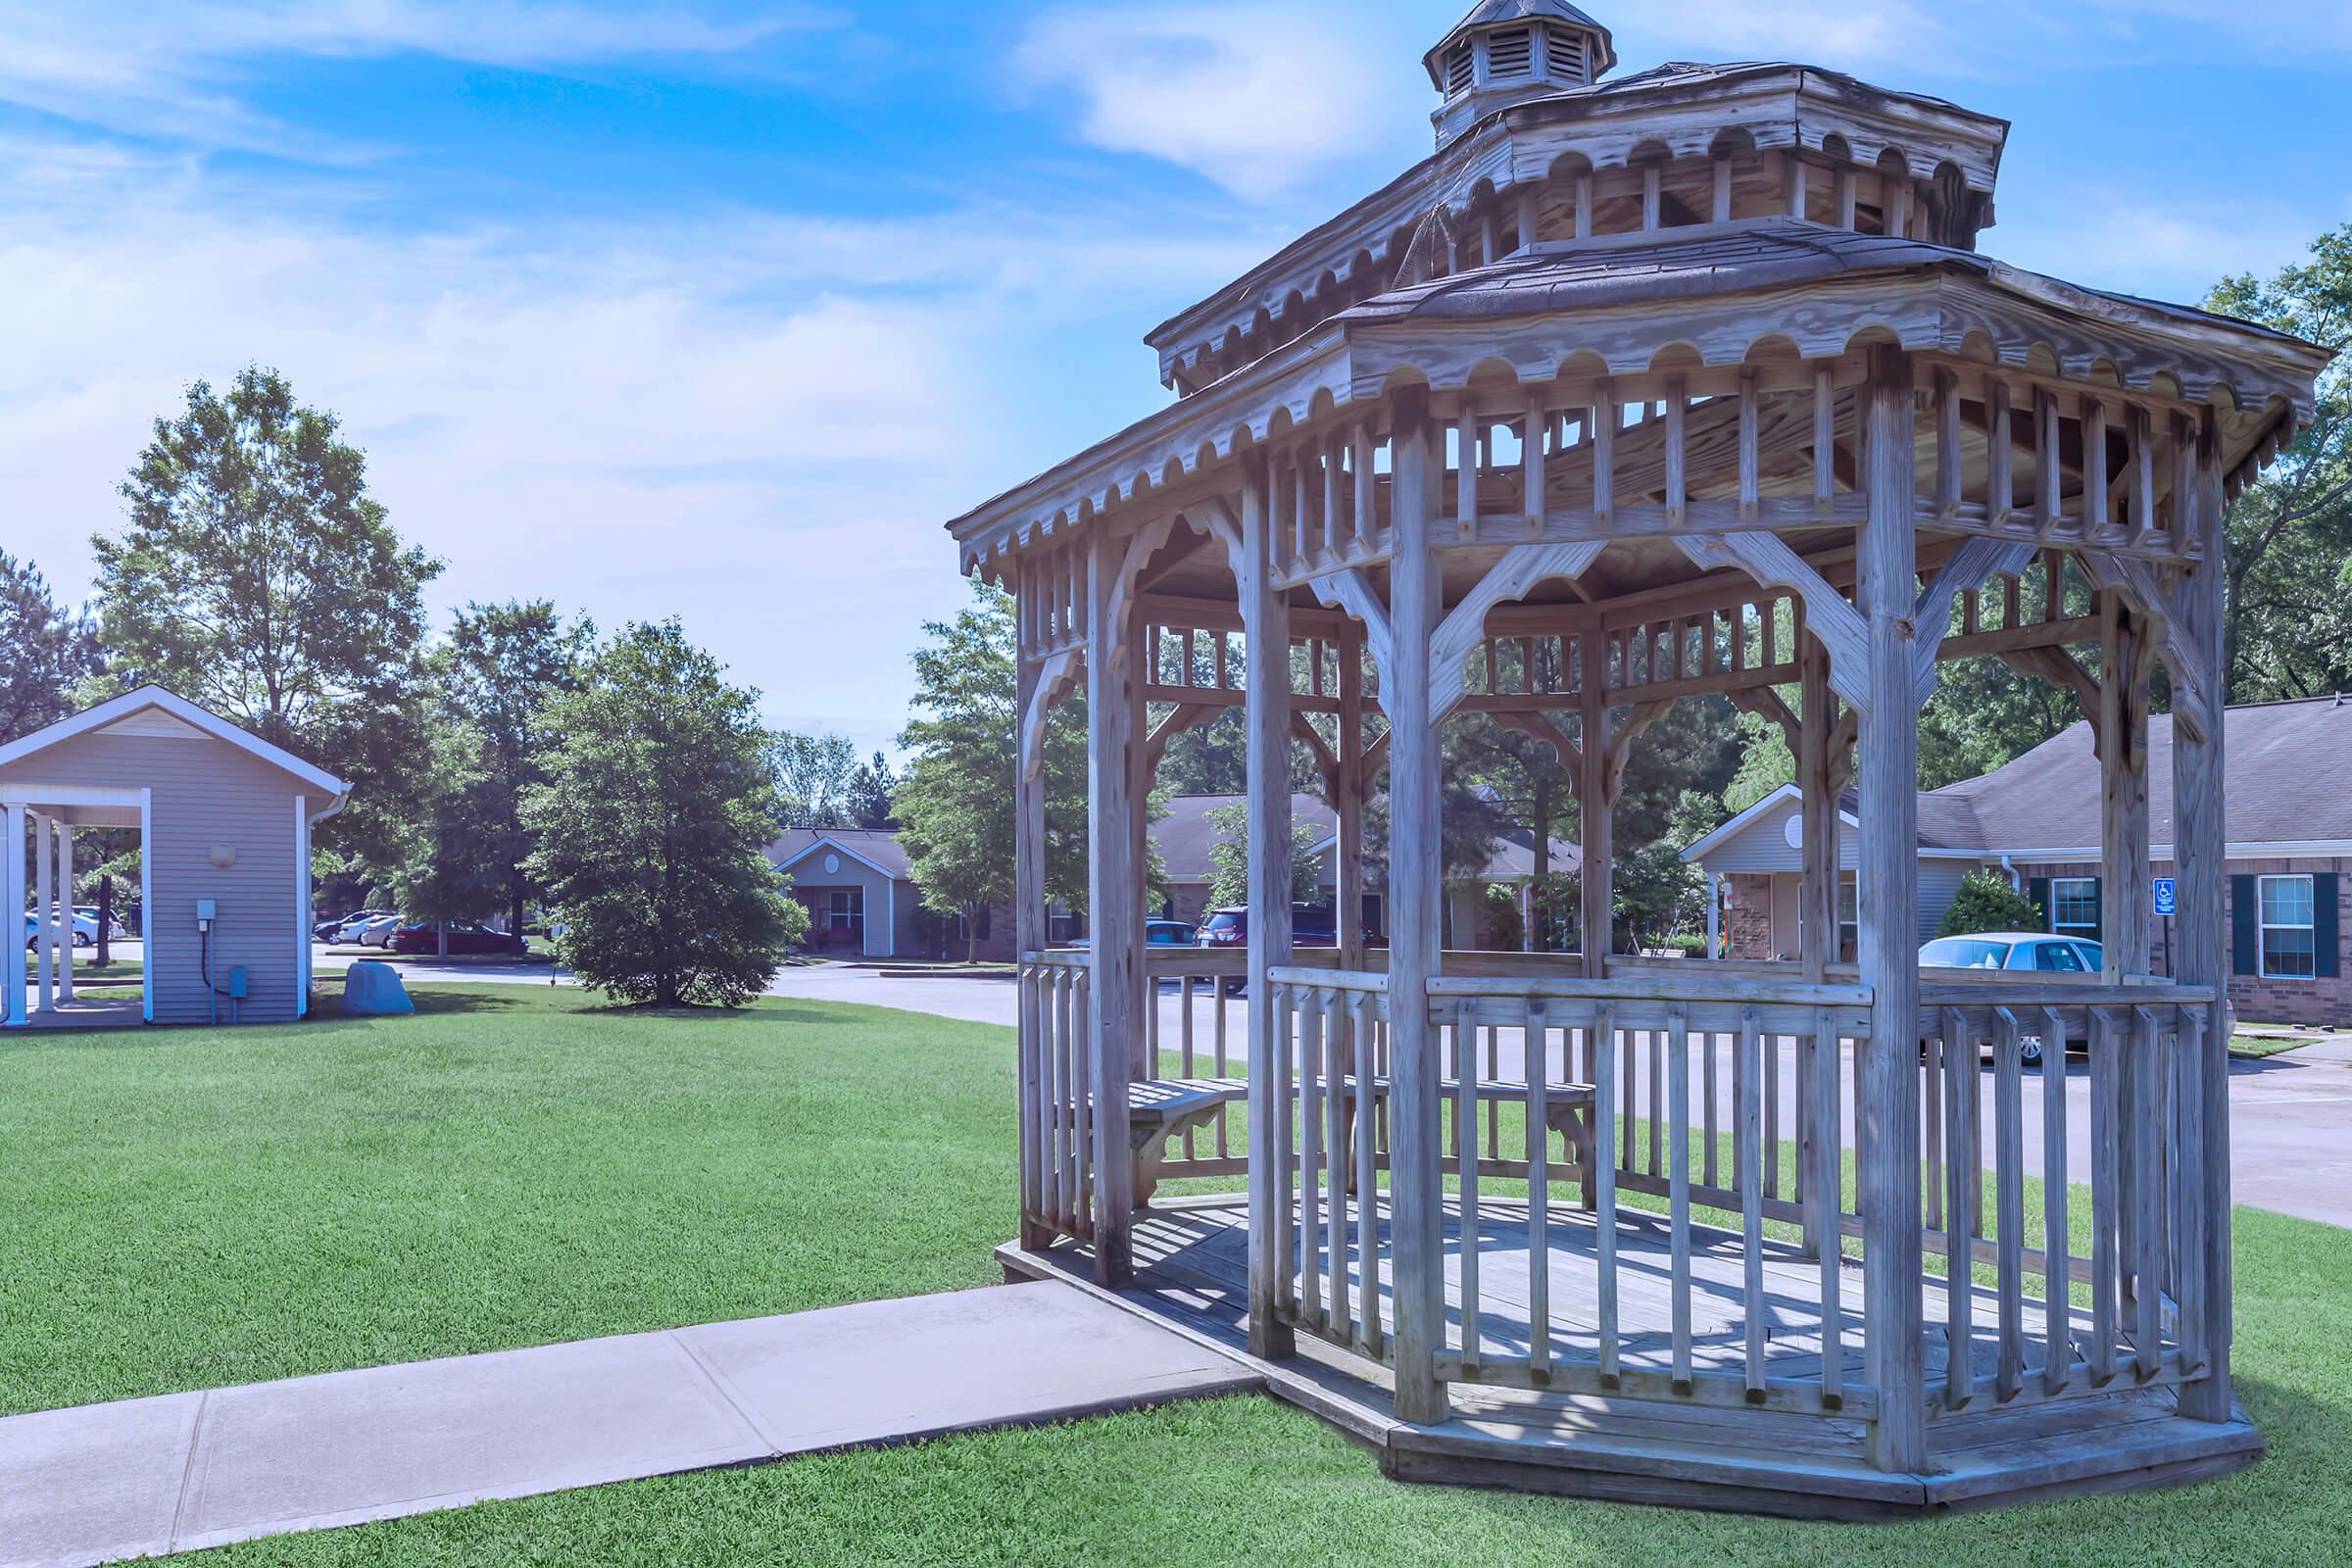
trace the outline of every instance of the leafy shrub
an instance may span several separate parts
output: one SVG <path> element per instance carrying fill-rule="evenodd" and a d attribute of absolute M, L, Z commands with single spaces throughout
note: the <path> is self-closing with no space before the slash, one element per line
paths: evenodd
<path fill-rule="evenodd" d="M 1960 886 L 1937 927 L 1937 935 L 1944 937 L 2002 931 L 2043 930 L 2045 922 L 2041 908 L 1998 872 L 1982 871 L 1970 874 Z"/>

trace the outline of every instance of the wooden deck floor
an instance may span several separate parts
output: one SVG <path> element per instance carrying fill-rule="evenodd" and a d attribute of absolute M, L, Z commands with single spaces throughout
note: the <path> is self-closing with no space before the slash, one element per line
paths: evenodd
<path fill-rule="evenodd" d="M 2056 1404 L 1935 1413 L 1929 1423 L 1932 1475 L 1889 1476 L 1867 1462 L 1868 1422 L 1858 1417 L 1451 1385 L 1452 1421 L 1431 1428 L 1396 1423 L 1387 1370 L 1353 1351 L 1301 1335 L 1297 1357 L 1262 1364 L 1272 1389 L 1375 1446 L 1397 1477 L 1805 1516 L 1875 1517 L 1993 1503 L 2050 1493 L 2169 1484 L 2238 1467 L 2260 1454 L 2260 1438 L 2242 1420 L 2220 1426 L 2178 1417 L 2170 1389 L 2131 1389 Z M 1247 1205 L 1240 1199 L 1191 1199 L 1136 1216 L 1136 1282 L 1116 1298 L 1231 1350 L 1246 1347 Z M 1622 1354 L 1628 1367 L 1670 1367 L 1670 1260 L 1664 1220 L 1622 1210 L 1618 1244 Z M 1481 1341 L 1491 1353 L 1524 1356 L 1530 1336 L 1523 1208 L 1488 1200 L 1480 1223 Z M 1743 1292 L 1737 1235 L 1709 1232 L 1692 1252 L 1693 1357 L 1699 1369 L 1738 1374 L 1744 1357 Z M 1598 1362 L 1593 1217 L 1555 1210 L 1550 1240 L 1550 1313 L 1556 1360 Z M 1769 1377 L 1817 1379 L 1823 1348 L 1818 1264 L 1778 1244 L 1767 1263 Z M 1044 1252 L 1000 1251 L 1008 1269 L 1091 1287 L 1085 1250 L 1066 1243 Z M 1860 1270 L 1841 1269 L 1842 1366 L 1857 1384 L 1862 1378 Z M 1448 1344 L 1459 1335 L 1459 1210 L 1446 1205 Z M 1930 1329 L 1929 1387 L 1943 1379 L 1942 1335 Z M 1927 1319 L 1941 1322 L 1942 1291 L 1930 1286 Z M 1975 1361 L 1988 1374 L 1992 1349 L 1980 1339 Z M 1349 1256 L 1353 1293 L 1361 1290 L 1361 1258 Z"/>

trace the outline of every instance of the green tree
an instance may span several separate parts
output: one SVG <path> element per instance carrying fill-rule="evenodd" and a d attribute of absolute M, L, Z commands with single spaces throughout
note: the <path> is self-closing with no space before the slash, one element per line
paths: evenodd
<path fill-rule="evenodd" d="M 771 736 L 769 764 L 780 802 L 783 825 L 799 827 L 835 828 L 852 825 L 849 796 L 858 767 L 855 752 L 849 740 L 837 734 L 808 735 L 781 730 Z"/>
<path fill-rule="evenodd" d="M 462 720 L 430 725 L 428 749 L 416 765 L 413 814 L 402 825 L 398 857 L 386 878 L 403 915 L 435 923 L 437 952 L 448 954 L 448 921 L 481 919 L 497 911 L 510 885 L 510 870 L 486 851 L 501 841 L 507 803 L 493 770 L 491 748 L 481 732 Z"/>
<path fill-rule="evenodd" d="M 926 907 L 940 914 L 966 916 L 973 924 L 983 905 L 1009 903 L 1015 893 L 1014 835 L 1017 761 L 1017 632 L 1011 596 L 975 581 L 973 603 L 948 621 L 925 623 L 926 643 L 912 656 L 917 688 L 900 743 L 909 761 L 893 803 L 903 823 L 902 841 Z M 1086 766 L 1084 706 L 1071 700 L 1058 706 L 1048 724 L 1045 744 L 1047 894 L 1073 906 L 1084 907 Z"/>
<path fill-rule="evenodd" d="M 100 668 L 98 646 L 89 616 L 57 604 L 42 573 L 31 564 L 0 551 L 0 743 L 46 726 L 74 710 L 76 687 Z"/>
<path fill-rule="evenodd" d="M 2227 518 L 2227 594 L 2223 638 L 2229 701 L 2239 703 L 2326 694 L 2352 685 L 2352 368 L 2340 358 L 2321 378 L 2313 426 L 2229 508 Z M 2352 341 L 2352 224 L 2321 235 L 2307 260 L 2265 281 L 2246 274 L 2226 278 L 2208 299 L 2208 308 L 2333 347 Z"/>
<path fill-rule="evenodd" d="M 1936 929 L 1939 937 L 1990 932 L 2041 930 L 2045 925 L 2042 908 L 2026 895 L 2014 888 L 2006 877 L 1992 870 L 1972 873 L 1959 885 Z"/>
<path fill-rule="evenodd" d="M 899 825 L 892 804 L 899 780 L 885 754 L 876 750 L 869 763 L 860 765 L 851 780 L 845 795 L 845 807 L 852 826 L 875 830 L 895 828 Z"/>
<path fill-rule="evenodd" d="M 434 659 L 435 683 L 446 717 L 441 745 L 465 752 L 465 772 L 470 777 L 464 818 L 473 836 L 450 847 L 476 863 L 463 874 L 486 879 L 495 891 L 487 906 L 442 918 L 471 918 L 504 908 L 517 937 L 523 931 L 527 902 L 538 892 L 524 868 L 534 843 L 523 822 L 522 801 L 527 789 L 545 780 L 539 758 L 549 739 L 545 715 L 550 701 L 576 687 L 579 664 L 594 646 L 595 626 L 584 616 L 566 624 L 547 600 L 488 605 L 470 603 L 456 615 L 451 637 Z"/>
<path fill-rule="evenodd" d="M 1250 903 L 1248 847 L 1248 807 L 1246 801 L 1208 810 L 1204 820 L 1215 836 L 1210 852 L 1211 874 L 1210 907 L 1245 906 Z M 1318 871 L 1321 859 L 1313 853 L 1324 836 L 1312 823 L 1293 820 L 1293 903 L 1313 904 L 1320 896 Z"/>
<path fill-rule="evenodd" d="M 806 935 L 807 917 L 763 855 L 776 815 L 767 764 L 768 735 L 757 722 L 757 693 L 724 684 L 722 667 L 671 622 L 630 625 L 593 655 L 582 669 L 578 688 L 554 699 L 545 717 L 551 741 L 539 756 L 546 782 L 525 789 L 523 822 L 537 840 L 525 869 L 545 886 L 554 915 L 564 925 L 558 952 L 583 981 L 622 1000 L 659 1004 L 739 1004 L 763 991 L 789 945 Z"/>
<path fill-rule="evenodd" d="M 416 733 L 424 615 L 420 593 L 440 564 L 401 541 L 366 489 L 363 452 L 343 440 L 334 416 L 301 405 L 279 373 L 249 366 L 222 396 L 199 380 L 177 418 L 161 419 L 122 490 L 128 520 L 119 534 L 93 536 L 103 633 L 115 686 L 155 681 L 236 720 L 265 738 L 353 782 L 353 808 L 322 824 L 321 838 L 381 864 L 391 861 L 406 808 L 404 784 L 420 745 Z"/>

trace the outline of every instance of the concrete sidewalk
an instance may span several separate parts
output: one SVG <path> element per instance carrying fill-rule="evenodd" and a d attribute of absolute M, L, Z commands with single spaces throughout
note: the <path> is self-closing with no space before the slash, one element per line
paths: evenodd
<path fill-rule="evenodd" d="M 1067 1417 L 1261 1386 L 1252 1372 L 1183 1337 L 1049 1281 L 0 1418 L 0 1563 L 7 1568 L 70 1568 L 626 1480 Z"/>

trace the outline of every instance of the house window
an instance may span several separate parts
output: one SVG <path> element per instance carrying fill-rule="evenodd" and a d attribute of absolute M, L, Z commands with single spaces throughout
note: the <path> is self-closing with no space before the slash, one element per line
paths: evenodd
<path fill-rule="evenodd" d="M 1842 961 L 1847 954 L 1859 955 L 1859 909 L 1858 881 L 1851 877 L 1840 879 L 1838 892 L 1839 956 Z"/>
<path fill-rule="evenodd" d="M 2310 875 L 2277 875 L 2258 878 L 2260 975 L 2273 978 L 2312 979 L 2316 974 L 2316 911 L 2314 880 Z"/>
<path fill-rule="evenodd" d="M 829 891 L 824 914 L 827 929 L 836 932 L 853 932 L 862 925 L 862 889 L 846 889 Z"/>
<path fill-rule="evenodd" d="M 2054 934 L 2078 937 L 2095 941 L 2102 937 L 2097 880 L 2093 878 L 2053 878 L 2050 883 L 2050 929 Z"/>

